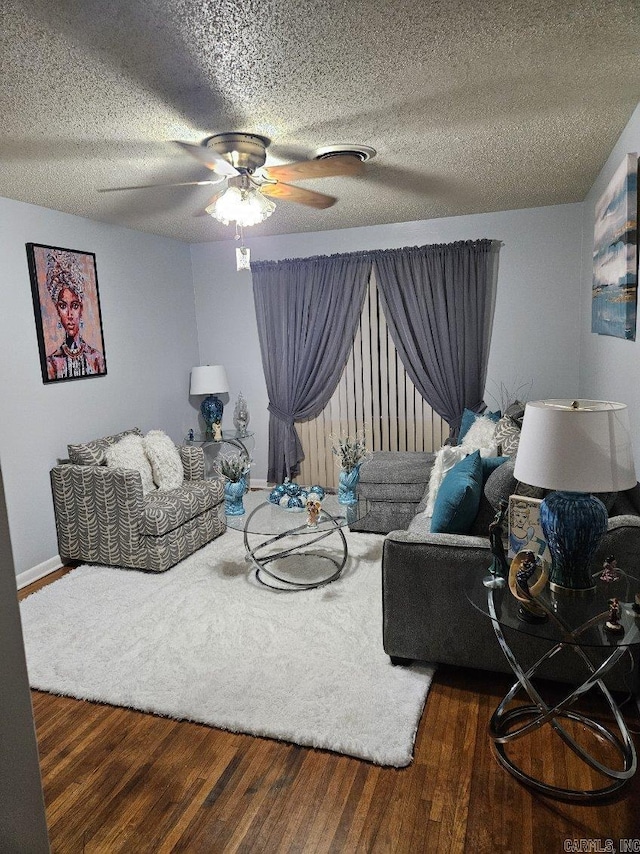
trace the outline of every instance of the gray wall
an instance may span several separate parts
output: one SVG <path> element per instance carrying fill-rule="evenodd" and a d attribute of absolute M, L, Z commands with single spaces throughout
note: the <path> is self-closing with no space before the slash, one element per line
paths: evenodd
<path fill-rule="evenodd" d="M 574 204 L 370 227 L 263 238 L 245 239 L 254 260 L 270 260 L 371 249 L 420 245 L 468 239 L 489 238 L 502 241 L 493 334 L 485 398 L 495 405 L 501 382 L 514 389 L 520 382 L 534 381 L 529 398 L 577 395 L 579 362 L 578 353 L 580 287 L 581 205 Z M 225 242 L 191 245 L 199 344 L 202 363 L 221 363 L 226 366 L 232 391 L 223 420 L 225 426 L 231 426 L 233 404 L 239 390 L 246 396 L 251 414 L 250 428 L 256 432 L 253 475 L 258 480 L 266 477 L 268 423 L 267 400 L 257 336 L 250 273 L 235 271 L 235 243 Z"/>
<path fill-rule="evenodd" d="M 16 573 L 22 572 L 56 556 L 57 546 L 48 472 L 59 457 L 65 457 L 68 442 L 88 440 L 135 425 L 144 430 L 161 428 L 178 441 L 193 418 L 188 396 L 189 370 L 198 362 L 192 277 L 188 245 L 10 200 L 0 198 L 0 252 L 3 260 L 0 287 L 4 319 L 3 356 L 0 360 L 0 447 Z M 42 381 L 25 247 L 26 241 L 94 252 L 96 256 L 108 371 L 107 376 L 44 385 Z"/>
<path fill-rule="evenodd" d="M 0 741 L 0 850 L 5 854 L 40 854 L 49 850 L 38 755 L 28 680 L 11 550 L 1 469 L 0 470 Z"/>
<path fill-rule="evenodd" d="M 640 153 L 640 104 L 635 111 L 583 204 L 583 233 L 581 290 L 580 395 L 585 398 L 614 400 L 627 403 L 631 420 L 636 468 L 640 475 L 640 386 L 639 382 L 640 352 L 640 323 L 637 330 L 635 342 L 591 333 L 591 301 L 593 234 L 595 218 L 595 205 L 626 153 Z"/>

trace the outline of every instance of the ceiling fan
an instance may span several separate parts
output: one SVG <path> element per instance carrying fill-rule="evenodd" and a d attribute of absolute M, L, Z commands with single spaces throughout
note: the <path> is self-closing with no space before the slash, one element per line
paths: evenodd
<path fill-rule="evenodd" d="M 363 170 L 363 163 L 376 153 L 365 146 L 332 146 L 320 151 L 315 159 L 265 167 L 266 151 L 271 141 L 263 136 L 245 133 L 221 133 L 208 138 L 202 145 L 180 142 L 175 143 L 218 176 L 215 180 L 209 180 L 113 188 L 119 190 L 140 189 L 159 186 L 223 185 L 205 206 L 205 211 L 225 224 L 234 220 L 240 225 L 253 225 L 269 216 L 276 207 L 270 199 L 283 199 L 318 209 L 328 208 L 338 200 L 334 197 L 292 185 L 289 181 L 328 177 L 359 175 Z"/>

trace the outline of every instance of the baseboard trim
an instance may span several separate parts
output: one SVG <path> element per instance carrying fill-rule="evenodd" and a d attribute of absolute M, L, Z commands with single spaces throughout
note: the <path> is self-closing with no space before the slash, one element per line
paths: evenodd
<path fill-rule="evenodd" d="M 21 589 L 55 571 L 63 565 L 63 561 L 59 555 L 56 555 L 51 558 L 37 565 L 18 574 L 16 578 L 17 588 Z"/>

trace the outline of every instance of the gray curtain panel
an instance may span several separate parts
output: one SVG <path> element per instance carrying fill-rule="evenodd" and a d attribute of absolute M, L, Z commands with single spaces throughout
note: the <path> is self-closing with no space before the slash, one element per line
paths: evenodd
<path fill-rule="evenodd" d="M 376 276 L 385 317 L 393 340 L 405 368 L 418 391 L 434 410 L 450 424 L 452 436 L 456 437 L 464 408 L 481 412 L 485 407 L 483 397 L 492 327 L 499 241 L 479 240 L 373 252 Z"/>
<path fill-rule="evenodd" d="M 299 473 L 299 464 L 305 457 L 293 422 L 315 418 L 327 404 L 337 385 L 346 363 L 358 325 L 371 269 L 371 256 L 366 253 L 252 263 L 253 292 L 264 373 L 270 403 L 268 469 L 267 480 L 278 483 Z"/>

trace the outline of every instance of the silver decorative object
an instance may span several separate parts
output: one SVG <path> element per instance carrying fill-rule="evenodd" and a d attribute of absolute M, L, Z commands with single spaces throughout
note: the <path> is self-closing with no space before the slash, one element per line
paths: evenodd
<path fill-rule="evenodd" d="M 238 437 L 245 437 L 247 434 L 247 427 L 249 420 L 249 412 L 247 403 L 241 392 L 240 392 L 234 408 L 233 421 Z"/>

